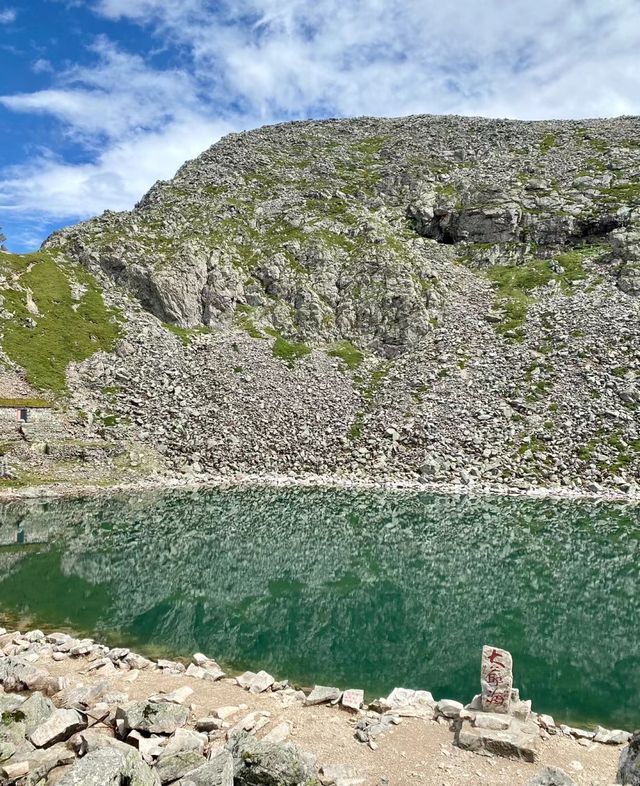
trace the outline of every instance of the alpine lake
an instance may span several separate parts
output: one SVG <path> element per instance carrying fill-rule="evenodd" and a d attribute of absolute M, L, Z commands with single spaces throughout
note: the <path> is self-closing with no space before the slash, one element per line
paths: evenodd
<path fill-rule="evenodd" d="M 72 631 L 149 655 L 189 658 L 194 651 L 205 652 L 232 673 L 262 669 L 303 686 L 318 684 L 364 688 L 369 699 L 387 694 L 395 686 L 430 690 L 436 698 L 454 698 L 467 703 L 478 692 L 481 648 L 485 643 L 510 649 L 514 659 L 514 684 L 537 712 L 551 713 L 558 722 L 633 730 L 640 725 L 640 508 L 625 504 L 397 492 L 275 488 L 240 488 L 7 503 L 0 506 L 0 626 Z"/>

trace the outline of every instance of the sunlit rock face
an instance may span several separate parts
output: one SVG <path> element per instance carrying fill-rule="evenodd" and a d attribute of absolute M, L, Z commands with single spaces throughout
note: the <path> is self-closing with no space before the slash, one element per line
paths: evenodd
<path fill-rule="evenodd" d="M 0 539 L 9 544 L 19 525 L 29 545 L 0 548 L 0 558 L 9 555 L 0 585 L 0 609 L 51 626 L 66 624 L 115 639 L 185 655 L 200 650 L 238 668 L 263 667 L 275 674 L 308 682 L 358 686 L 382 695 L 395 685 L 428 689 L 438 696 L 468 700 L 479 690 L 480 648 L 488 641 L 511 650 L 514 658 L 514 683 L 525 697 L 534 699 L 534 708 L 568 719 L 595 719 L 621 728 L 632 724 L 640 689 L 634 631 L 638 613 L 636 535 L 639 522 L 637 510 L 624 506 L 401 494 L 276 490 L 245 490 L 54 503 L 9 508 L 0 527 Z"/>

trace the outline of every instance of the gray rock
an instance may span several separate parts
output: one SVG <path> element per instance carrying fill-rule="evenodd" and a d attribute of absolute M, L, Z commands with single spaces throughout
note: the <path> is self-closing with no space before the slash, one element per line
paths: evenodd
<path fill-rule="evenodd" d="M 116 721 L 121 721 L 124 734 L 133 729 L 144 732 L 160 734 L 173 734 L 177 729 L 185 724 L 189 715 L 189 709 L 180 705 L 169 703 L 156 703 L 140 701 L 130 703 L 116 709 Z"/>
<path fill-rule="evenodd" d="M 74 734 L 87 728 L 87 717 L 75 710 L 65 709 L 57 709 L 46 720 L 31 731 L 28 737 L 32 744 L 38 748 L 45 748 L 68 739 Z"/>
<path fill-rule="evenodd" d="M 621 751 L 617 777 L 617 781 L 625 786 L 640 786 L 640 731 L 636 731 L 633 735 L 628 745 Z"/>
<path fill-rule="evenodd" d="M 339 688 L 316 685 L 306 699 L 305 704 L 310 706 L 319 704 L 339 701 L 342 694 Z"/>
<path fill-rule="evenodd" d="M 5 691 L 19 691 L 24 690 L 41 691 L 51 696 L 60 690 L 60 680 L 53 677 L 46 671 L 35 666 L 24 659 L 17 656 L 10 656 L 0 661 L 0 682 L 4 687 Z"/>
<path fill-rule="evenodd" d="M 0 744 L 13 747 L 19 747 L 23 745 L 26 737 L 26 725 L 22 714 L 19 708 L 16 709 L 3 711 L 0 715 Z M 8 746 L 3 749 L 8 752 Z"/>
<path fill-rule="evenodd" d="M 526 786 L 576 786 L 575 781 L 566 774 L 562 769 L 551 766 L 546 767 L 529 781 Z"/>
<path fill-rule="evenodd" d="M 310 776 L 308 766 L 297 747 L 292 744 L 274 744 L 262 742 L 247 734 L 239 734 L 234 737 L 227 746 L 233 756 L 234 774 L 234 786 L 301 786 Z"/>
<path fill-rule="evenodd" d="M 26 763 L 29 768 L 29 785 L 38 783 L 47 776 L 50 771 L 58 767 L 72 764 L 75 759 L 73 752 L 64 744 L 60 743 L 46 749 L 34 750 L 25 751 L 16 755 L 11 761 L 12 764 Z"/>
<path fill-rule="evenodd" d="M 183 751 L 166 756 L 161 756 L 156 765 L 155 769 L 159 777 L 162 784 L 173 782 L 184 777 L 204 764 L 205 760 L 201 753 L 193 750 Z"/>
<path fill-rule="evenodd" d="M 460 715 L 460 713 L 463 708 L 463 704 L 457 701 L 448 699 L 444 699 L 437 702 L 437 710 L 439 714 L 451 719 L 456 718 Z"/>
<path fill-rule="evenodd" d="M 455 741 L 458 747 L 478 753 L 484 751 L 508 758 L 521 759 L 528 762 L 535 762 L 538 755 L 540 740 L 538 725 L 531 722 L 523 722 L 513 718 L 507 730 L 481 728 L 473 726 L 465 719 L 457 732 Z"/>
<path fill-rule="evenodd" d="M 256 694 L 261 693 L 269 689 L 275 683 L 274 677 L 269 674 L 265 671 L 259 671 L 251 681 L 249 687 L 249 691 Z"/>
<path fill-rule="evenodd" d="M 27 734 L 30 734 L 34 729 L 42 724 L 50 718 L 56 709 L 52 701 L 39 692 L 35 692 L 20 706 L 20 711 L 23 715 Z"/>
<path fill-rule="evenodd" d="M 11 742 L 0 741 L 0 763 L 9 759 L 15 754 L 17 749 L 15 744 Z"/>
<path fill-rule="evenodd" d="M 188 751 L 195 751 L 202 754 L 207 741 L 207 735 L 188 729 L 178 728 L 163 750 L 160 758 L 173 755 L 177 753 Z"/>
<path fill-rule="evenodd" d="M 120 747 L 107 747 L 93 751 L 77 761 L 63 776 L 58 782 L 56 786 L 160 786 L 160 781 L 157 774 L 143 762 L 138 751 L 131 747 L 126 751 Z"/>
<path fill-rule="evenodd" d="M 599 743 L 617 745 L 624 744 L 630 741 L 631 737 L 631 733 L 621 730 L 609 730 L 601 727 L 597 727 L 594 737 L 593 736 L 594 741 Z"/>
<path fill-rule="evenodd" d="M 234 786 L 234 764 L 232 755 L 228 750 L 224 749 L 216 754 L 205 764 L 198 769 L 191 772 L 176 783 L 176 786 Z"/>

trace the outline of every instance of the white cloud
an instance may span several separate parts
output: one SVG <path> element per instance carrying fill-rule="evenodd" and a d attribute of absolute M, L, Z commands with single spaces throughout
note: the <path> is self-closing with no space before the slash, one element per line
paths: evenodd
<path fill-rule="evenodd" d="M 48 114 L 63 122 L 70 134 L 80 137 L 86 142 L 102 143 L 102 136 L 115 140 L 145 128 L 152 130 L 186 110 L 197 112 L 196 87 L 191 76 L 179 71 L 159 71 L 148 68 L 140 56 L 123 53 L 105 39 L 99 39 L 91 48 L 99 58 L 97 64 L 90 68 L 73 66 L 58 74 L 56 88 L 30 93 L 0 97 L 0 104 L 14 111 Z"/>
<path fill-rule="evenodd" d="M 54 69 L 50 61 L 44 58 L 40 58 L 33 62 L 31 66 L 31 70 L 35 73 L 39 74 L 42 73 L 53 73 Z"/>
<path fill-rule="evenodd" d="M 17 17 L 17 12 L 13 9 L 8 8 L 4 9 L 0 9 L 0 24 L 10 24 L 14 22 Z"/>
<path fill-rule="evenodd" d="M 640 39 L 640 5 L 634 0 L 540 0 L 534 4 L 527 0 L 459 0 L 445 3 L 437 0 L 264 0 L 176 0 L 96 0 L 96 11 L 113 19 L 125 17 L 153 28 L 168 40 L 177 41 L 192 52 L 194 72 L 205 80 L 213 72 L 217 91 L 240 98 L 262 117 L 309 115 L 321 107 L 340 115 L 393 115 L 414 112 L 446 112 L 505 115 L 524 118 L 596 115 L 639 111 L 640 89 L 626 74 L 635 66 Z"/>
<path fill-rule="evenodd" d="M 46 114 L 61 124 L 67 137 L 82 149 L 84 164 L 67 163 L 50 155 L 3 174 L 0 184 L 0 202 L 10 210 L 72 219 L 110 208 L 129 208 L 158 177 L 168 177 L 184 160 L 209 146 L 222 132 L 293 117 L 449 113 L 530 118 L 601 116 L 640 113 L 640 85 L 636 76 L 640 36 L 640 4 L 635 0 L 457 0 L 169 0 L 85 0 L 98 15 L 113 21 L 124 19 L 143 27 L 153 43 L 177 56 L 180 68 L 155 67 L 141 54 L 126 53 L 103 37 L 90 46 L 96 60 L 91 67 L 74 65 L 55 75 L 48 89 L 0 97 L 0 103 L 13 112 Z"/>
<path fill-rule="evenodd" d="M 143 133 L 110 146 L 91 163 L 73 164 L 59 160 L 49 153 L 41 155 L 27 165 L 12 167 L 0 183 L 0 209 L 8 211 L 59 218 L 85 218 L 99 213 L 107 208 L 117 210 L 129 209 L 156 180 L 170 178 L 185 160 L 194 157 L 209 146 L 211 142 L 230 130 L 226 124 L 185 117 L 156 132 Z"/>

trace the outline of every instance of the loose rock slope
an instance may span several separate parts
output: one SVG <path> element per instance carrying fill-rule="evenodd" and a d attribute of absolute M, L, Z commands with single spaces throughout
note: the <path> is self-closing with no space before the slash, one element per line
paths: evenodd
<path fill-rule="evenodd" d="M 640 286 L 640 119 L 534 122 L 422 116 L 397 119 L 358 119 L 290 123 L 226 137 L 196 159 L 185 164 L 171 181 L 157 183 L 131 212 L 106 214 L 50 236 L 42 252 L 83 266 L 101 286 L 106 304 L 121 314 L 118 345 L 66 368 L 70 411 L 83 412 L 82 435 L 154 447 L 167 469 L 201 477 L 238 472 L 311 473 L 376 478 L 405 478 L 499 488 L 574 487 L 582 491 L 636 493 L 640 466 L 639 388 Z"/>

